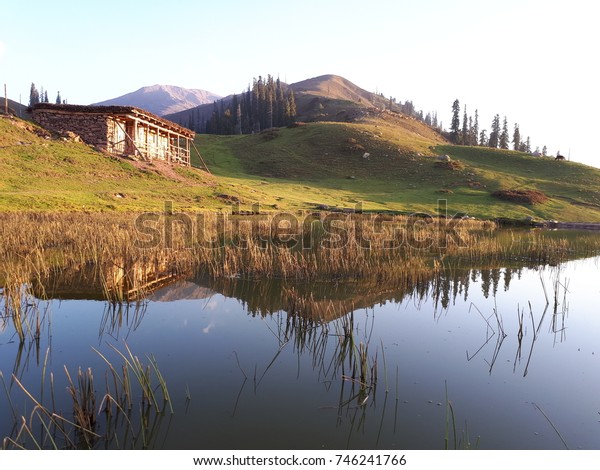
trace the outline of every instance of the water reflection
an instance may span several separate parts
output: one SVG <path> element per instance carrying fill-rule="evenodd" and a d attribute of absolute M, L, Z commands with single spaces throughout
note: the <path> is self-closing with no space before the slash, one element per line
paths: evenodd
<path fill-rule="evenodd" d="M 375 279 L 346 282 L 304 282 L 276 279 L 259 280 L 202 277 L 153 279 L 150 268 L 124 271 L 144 273 L 137 279 L 129 274 L 119 279 L 139 288 L 128 300 L 128 287 L 116 287 L 109 293 L 99 281 L 112 275 L 76 267 L 26 285 L 16 299 L 3 294 L 0 346 L 6 387 L 13 403 L 25 403 L 19 383 L 36 394 L 41 404 L 51 410 L 50 371 L 54 372 L 54 391 L 69 387 L 62 364 L 72 373 L 94 367 L 96 388 L 109 381 L 111 396 L 118 396 L 117 386 L 124 377 L 105 379 L 106 364 L 89 346 L 99 350 L 118 369 L 120 357 L 113 349 L 130 343 L 148 367 L 155 355 L 173 396 L 174 416 L 146 406 L 106 415 L 107 421 L 93 431 L 103 438 L 75 440 L 66 447 L 91 445 L 96 448 L 263 448 L 268 435 L 268 447 L 296 448 L 442 448 L 449 402 L 457 417 L 458 448 L 472 440 L 462 422 L 482 437 L 483 448 L 559 448 L 562 444 L 536 407 L 528 406 L 537 402 L 574 446 L 600 448 L 594 436 L 596 398 L 600 383 L 588 374 L 599 366 L 593 351 L 595 334 L 600 331 L 599 321 L 586 310 L 581 289 L 597 302 L 599 294 L 584 283 L 595 277 L 599 262 L 589 260 L 551 267 L 536 265 L 450 267 L 382 283 Z M 24 431 L 16 407 L 4 406 L 2 433 L 14 438 Z M 20 340 L 14 325 L 16 304 L 24 313 L 24 340 Z M 55 395 L 57 409 L 71 410 L 70 402 Z M 32 425 L 40 427 L 42 415 L 36 415 Z M 115 300 L 115 288 L 124 299 Z"/>

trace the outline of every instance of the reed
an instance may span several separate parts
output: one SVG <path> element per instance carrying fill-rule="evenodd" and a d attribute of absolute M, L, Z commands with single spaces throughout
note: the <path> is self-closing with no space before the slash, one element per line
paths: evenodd
<path fill-rule="evenodd" d="M 0 274 L 0 286 L 31 284 L 38 297 L 52 294 L 52 290 L 63 285 L 77 285 L 82 279 L 96 283 L 103 297 L 115 301 L 143 297 L 147 291 L 178 276 L 201 275 L 217 278 L 277 278 L 293 280 L 356 280 L 373 279 L 379 282 L 391 282 L 409 277 L 414 280 L 429 278 L 449 266 L 483 266 L 501 262 L 558 263 L 566 259 L 600 252 L 599 237 L 580 237 L 576 240 L 543 232 L 522 232 L 499 230 L 492 222 L 357 214 L 263 214 L 245 218 L 222 213 L 188 214 L 155 214 L 140 224 L 138 214 L 94 214 L 80 213 L 64 214 L 0 214 L 0 262 L 4 269 Z M 16 303 L 12 308 L 16 312 L 19 307 Z"/>
<path fill-rule="evenodd" d="M 130 448 L 149 448 L 160 431 L 161 416 L 163 409 L 158 408 L 151 376 L 155 375 L 165 403 L 170 400 L 168 388 L 154 357 L 150 357 L 150 364 L 146 367 L 126 346 L 126 352 L 122 353 L 115 348 L 119 357 L 123 359 L 122 376 L 116 372 L 118 367 L 109 362 L 102 356 L 109 366 L 106 376 L 106 390 L 100 401 L 95 386 L 93 370 L 79 368 L 76 376 L 72 376 L 66 367 L 64 367 L 67 383 L 67 389 L 72 405 L 72 416 L 67 418 L 56 406 L 53 374 L 50 373 L 50 386 L 52 393 L 52 402 L 50 406 L 43 404 L 43 399 L 39 399 L 13 374 L 12 381 L 32 404 L 32 408 L 26 417 L 16 407 L 17 401 L 12 400 L 11 392 L 0 372 L 0 377 L 11 408 L 14 420 L 13 434 L 4 438 L 2 444 L 4 449 L 14 448 L 59 449 Z M 138 380 L 138 387 L 142 392 L 139 401 L 134 394 L 134 387 L 129 378 L 130 371 Z M 139 415 L 135 417 L 133 411 L 139 408 Z"/>
<path fill-rule="evenodd" d="M 68 385 L 67 389 L 72 399 L 73 405 L 73 416 L 80 442 L 77 447 L 84 448 L 93 448 L 96 435 L 95 431 L 96 427 L 96 400 L 92 370 L 89 367 L 84 373 L 79 367 L 77 378 L 77 387 L 74 383 L 68 370 L 65 365 L 65 371 L 68 381 Z"/>
<path fill-rule="evenodd" d="M 13 281 L 9 284 L 4 286 L 0 298 L 0 307 L 4 312 L 1 320 L 2 323 L 11 322 L 20 344 L 24 344 L 28 340 L 39 342 L 43 321 L 43 315 L 39 308 L 39 301 L 32 294 L 28 285 Z"/>
<path fill-rule="evenodd" d="M 476 439 L 474 443 L 472 442 L 469 434 L 468 425 L 466 421 L 464 430 L 460 434 L 460 438 L 457 429 L 457 425 L 455 412 L 452 403 L 448 397 L 448 390 L 447 381 L 445 381 L 446 413 L 445 427 L 444 446 L 445 451 L 450 449 L 459 450 L 477 449 L 480 439 L 479 435 Z M 450 446 L 452 440 L 452 448 Z"/>

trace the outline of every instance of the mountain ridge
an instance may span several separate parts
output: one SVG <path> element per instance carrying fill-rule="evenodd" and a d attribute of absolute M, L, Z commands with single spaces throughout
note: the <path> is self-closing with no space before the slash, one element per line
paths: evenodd
<path fill-rule="evenodd" d="M 163 116 L 181 111 L 221 99 L 221 96 L 205 90 L 199 89 L 190 89 L 172 85 L 164 85 L 156 84 L 149 86 L 145 86 L 135 91 L 113 98 L 95 103 L 92 105 L 117 105 L 134 106 L 143 109 L 159 116 Z"/>

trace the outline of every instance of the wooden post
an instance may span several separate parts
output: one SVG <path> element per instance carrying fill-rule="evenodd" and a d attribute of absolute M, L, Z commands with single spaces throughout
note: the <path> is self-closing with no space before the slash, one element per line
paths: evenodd
<path fill-rule="evenodd" d="M 171 139 L 172 139 L 170 131 L 167 130 L 167 149 L 168 163 L 171 164 L 172 164 L 172 150 Z"/>
<path fill-rule="evenodd" d="M 190 139 L 186 137 L 185 140 L 186 140 L 186 144 L 187 166 L 191 166 L 191 162 L 190 147 Z"/>
<path fill-rule="evenodd" d="M 136 150 L 137 150 L 136 144 L 138 141 L 139 136 L 138 135 L 138 119 L 136 118 L 134 118 L 133 133 L 133 145 Z M 139 149 L 138 152 L 139 154 Z"/>
<path fill-rule="evenodd" d="M 152 159 L 150 158 L 149 157 L 149 137 L 150 125 L 145 122 L 144 121 L 145 131 L 145 152 L 146 152 L 144 156 L 145 159 Z"/>

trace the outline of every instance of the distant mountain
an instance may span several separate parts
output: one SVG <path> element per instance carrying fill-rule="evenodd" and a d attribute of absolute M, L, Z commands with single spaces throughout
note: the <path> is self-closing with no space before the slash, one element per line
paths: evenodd
<path fill-rule="evenodd" d="M 298 120 L 305 121 L 351 121 L 360 115 L 365 109 L 377 107 L 382 108 L 386 106 L 387 100 L 381 96 L 364 90 L 343 77 L 329 74 L 312 78 L 291 84 L 282 84 L 285 90 L 290 89 L 294 91 L 298 116 Z M 194 123 L 195 131 L 202 132 L 201 125 L 211 117 L 214 107 L 213 102 L 164 116 L 169 119 L 186 127 L 190 127 L 190 123 Z M 232 100 L 233 95 L 223 98 L 223 103 L 226 108 Z"/>
<path fill-rule="evenodd" d="M 203 104 L 210 103 L 221 98 L 221 96 L 215 94 L 204 90 L 196 89 L 188 89 L 175 86 L 163 85 L 154 85 L 141 88 L 134 92 L 123 95 L 119 97 L 96 103 L 93 105 L 115 105 L 134 106 L 143 109 L 160 116 L 174 113 L 199 106 Z"/>

